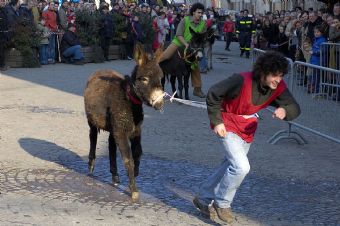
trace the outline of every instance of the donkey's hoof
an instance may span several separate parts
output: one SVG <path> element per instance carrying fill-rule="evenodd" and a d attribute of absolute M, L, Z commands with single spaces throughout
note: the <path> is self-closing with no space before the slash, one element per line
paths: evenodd
<path fill-rule="evenodd" d="M 139 198 L 139 192 L 132 192 L 131 196 L 132 200 L 133 203 L 134 201 L 134 203 L 139 201 L 140 196 Z"/>
<path fill-rule="evenodd" d="M 118 175 L 112 175 L 112 180 L 113 184 L 120 184 L 120 179 Z"/>
<path fill-rule="evenodd" d="M 135 167 L 134 172 L 134 176 L 135 178 L 138 177 L 139 173 L 139 169 L 136 169 Z"/>
<path fill-rule="evenodd" d="M 94 165 L 88 165 L 88 170 L 90 174 L 93 174 L 94 169 Z"/>
<path fill-rule="evenodd" d="M 94 170 L 95 163 L 95 159 L 91 159 L 93 160 L 89 160 L 88 165 L 88 169 L 90 174 L 92 174 Z"/>

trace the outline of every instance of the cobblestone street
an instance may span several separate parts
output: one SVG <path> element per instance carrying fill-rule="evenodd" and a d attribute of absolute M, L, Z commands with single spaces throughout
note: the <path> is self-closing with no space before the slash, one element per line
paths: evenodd
<path fill-rule="evenodd" d="M 210 129 L 207 115 L 205 110 L 167 102 L 163 114 L 145 106 L 145 119 L 143 124 L 142 141 L 144 154 L 142 157 L 140 175 L 137 179 L 137 185 L 141 193 L 140 203 L 131 203 L 127 191 L 127 180 L 126 172 L 119 157 L 118 166 L 122 184 L 116 186 L 111 183 L 107 143 L 108 134 L 104 132 L 99 133 L 96 164 L 93 175 L 88 175 L 87 164 L 89 146 L 88 131 L 82 95 L 88 76 L 96 70 L 111 68 L 123 74 L 130 74 L 134 61 L 112 61 L 101 64 L 87 64 L 83 66 L 58 64 L 32 69 L 10 69 L 0 75 L 0 225 L 150 225 L 218 225 L 203 217 L 195 208 L 191 202 L 201 182 L 212 173 L 223 157 L 218 141 Z M 262 111 L 259 128 L 249 154 L 251 170 L 237 193 L 232 208 L 235 214 L 235 221 L 232 225 L 317 225 L 340 226 L 340 145 L 300 130 L 309 144 L 299 145 L 291 140 L 284 140 L 275 145 L 268 144 L 267 140 L 277 131 L 288 126 L 283 122 L 273 119 L 267 111 Z M 214 47 L 214 69 L 202 75 L 203 89 L 206 93 L 211 85 L 236 72 L 245 71 L 251 69 L 251 59 L 239 58 L 238 46 L 234 44 L 231 52 L 225 52 L 223 42 L 217 42 Z M 205 101 L 192 96 L 190 91 L 192 100 Z M 169 92 L 171 84 L 166 84 Z"/>

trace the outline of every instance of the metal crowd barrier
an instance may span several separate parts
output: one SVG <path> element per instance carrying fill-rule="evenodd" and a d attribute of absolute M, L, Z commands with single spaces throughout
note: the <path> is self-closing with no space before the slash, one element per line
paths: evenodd
<path fill-rule="evenodd" d="M 335 69 L 340 70 L 340 43 L 323 43 L 320 47 L 320 65 L 326 67 L 327 67 Z"/>
<path fill-rule="evenodd" d="M 339 115 L 340 109 L 340 70 L 338 70 L 296 61 L 293 67 L 293 81 L 290 90 L 293 95 L 299 104 L 301 109 L 301 115 L 294 121 L 294 125 L 302 129 L 313 133 L 336 142 L 340 144 L 340 119 Z"/>
<path fill-rule="evenodd" d="M 291 69 L 288 75 L 288 79 L 287 83 L 290 91 L 299 104 L 301 109 L 301 114 L 296 120 L 288 122 L 288 129 L 279 131 L 267 141 L 272 144 L 276 144 L 280 139 L 294 139 L 300 144 L 308 143 L 301 134 L 292 130 L 293 126 L 315 134 L 336 142 L 340 144 L 340 118 L 339 114 L 340 110 L 340 71 L 335 69 L 328 68 L 297 61 L 293 63 L 289 58 Z M 264 50 L 254 49 L 253 54 L 253 63 L 257 58 L 257 57 L 265 52 Z M 271 108 L 266 109 L 273 112 Z"/>

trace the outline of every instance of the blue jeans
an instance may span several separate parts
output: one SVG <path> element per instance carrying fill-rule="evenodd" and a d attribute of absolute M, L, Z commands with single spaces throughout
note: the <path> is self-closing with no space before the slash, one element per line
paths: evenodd
<path fill-rule="evenodd" d="M 48 46 L 50 45 L 46 44 L 41 44 L 39 48 L 39 61 L 41 65 L 46 65 L 48 62 L 48 52 L 49 48 Z"/>
<path fill-rule="evenodd" d="M 198 196 L 199 199 L 206 204 L 210 204 L 213 199 L 219 208 L 229 208 L 234 198 L 236 192 L 238 188 L 248 173 L 250 169 L 249 162 L 247 156 L 251 143 L 247 143 L 240 137 L 232 132 L 228 132 L 226 138 L 219 138 L 222 144 L 223 148 L 225 152 L 225 158 L 215 173 L 209 177 L 204 181 L 199 189 Z"/>
<path fill-rule="evenodd" d="M 55 34 L 51 34 L 49 38 L 49 42 L 48 49 L 49 47 L 48 54 L 48 60 L 53 63 L 55 62 L 56 55 L 55 54 L 55 48 L 56 40 L 56 36 Z"/>
<path fill-rule="evenodd" d="M 68 48 L 63 52 L 63 56 L 67 58 L 71 58 L 75 60 L 80 60 L 84 58 L 83 55 L 83 53 L 81 51 L 81 47 L 80 45 L 76 45 Z"/>

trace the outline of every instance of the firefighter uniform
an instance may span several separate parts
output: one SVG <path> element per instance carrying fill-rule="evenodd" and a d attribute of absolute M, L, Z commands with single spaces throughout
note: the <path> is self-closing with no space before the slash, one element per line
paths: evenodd
<path fill-rule="evenodd" d="M 246 53 L 246 56 L 249 58 L 251 48 L 251 39 L 253 34 L 255 34 L 256 30 L 252 18 L 247 16 L 248 17 L 243 17 L 237 22 L 236 27 L 236 32 L 238 35 L 241 53 L 240 55 L 243 56 L 244 53 Z"/>

